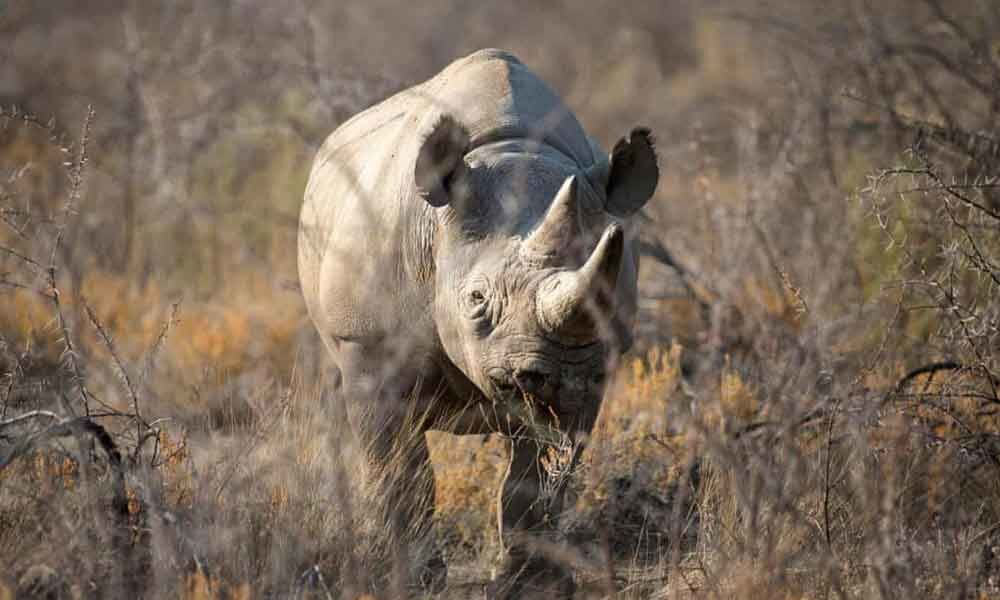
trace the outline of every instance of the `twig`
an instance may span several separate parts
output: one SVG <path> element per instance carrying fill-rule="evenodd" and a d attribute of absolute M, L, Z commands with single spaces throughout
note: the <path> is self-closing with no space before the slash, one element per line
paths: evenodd
<path fill-rule="evenodd" d="M 81 303 L 90 322 L 100 337 L 102 342 L 111 356 L 115 371 L 124 388 L 131 402 L 136 429 L 136 444 L 133 451 L 132 462 L 137 461 L 139 453 L 145 441 L 151 432 L 151 428 L 142 416 L 140 410 L 138 394 L 125 365 L 121 358 L 109 333 L 97 317 L 90 305 L 81 296 Z"/>
<path fill-rule="evenodd" d="M 56 261 L 68 221 L 79 197 L 88 156 L 87 151 L 90 134 L 90 129 L 95 113 L 93 107 L 88 107 L 82 130 L 79 154 L 70 171 L 71 188 L 63 209 L 61 221 L 57 226 L 55 240 L 50 254 L 49 265 L 46 271 L 48 287 L 47 291 L 55 312 L 64 348 L 63 356 L 69 367 L 84 407 L 85 415 L 90 415 L 89 399 L 91 394 L 87 390 L 82 368 L 78 359 L 68 324 L 61 306 L 60 295 L 57 284 L 57 265 Z"/>
<path fill-rule="evenodd" d="M 824 483 L 823 514 L 824 536 L 828 550 L 832 550 L 832 540 L 830 518 L 831 474 L 831 470 L 833 443 L 833 434 L 837 413 L 840 403 L 839 398 L 835 403 L 832 411 L 830 412 L 828 421 L 826 451 L 824 469 Z"/>
<path fill-rule="evenodd" d="M 44 272 L 44 267 L 35 260 L 12 249 L 4 246 L 0 246 L 0 252 L 3 252 L 18 259 L 28 265 L 36 272 Z"/>
<path fill-rule="evenodd" d="M 698 291 L 699 287 L 705 287 L 692 272 L 678 261 L 660 240 L 640 238 L 636 243 L 637 251 L 643 256 L 647 256 L 670 268 L 678 275 L 681 284 L 698 306 L 703 318 L 706 323 L 711 321 L 712 308 L 710 303 L 706 301 Z"/>
<path fill-rule="evenodd" d="M 908 383 L 917 377 L 924 374 L 932 374 L 946 370 L 959 370 L 967 368 L 960 363 L 953 361 L 943 361 L 925 365 L 912 370 L 905 375 L 897 384 L 894 389 L 894 394 L 901 394 Z"/>
<path fill-rule="evenodd" d="M 166 340 L 168 334 L 174 323 L 176 323 L 180 305 L 180 299 L 171 305 L 170 315 L 163 323 L 156 339 L 147 352 L 143 367 L 139 375 L 138 384 L 140 387 L 144 385 L 155 363 L 155 360 Z"/>
<path fill-rule="evenodd" d="M 2 421 L 0 421 L 0 430 L 12 425 L 28 420 L 42 417 L 54 420 L 59 420 L 60 416 L 54 412 L 43 410 L 34 410 Z"/>

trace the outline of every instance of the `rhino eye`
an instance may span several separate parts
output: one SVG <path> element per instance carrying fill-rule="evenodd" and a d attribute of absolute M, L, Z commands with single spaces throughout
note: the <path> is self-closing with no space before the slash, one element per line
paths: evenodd
<path fill-rule="evenodd" d="M 466 301 L 469 318 L 477 322 L 482 321 L 487 314 L 488 304 L 486 296 L 483 291 L 476 289 L 468 293 L 466 297 Z"/>

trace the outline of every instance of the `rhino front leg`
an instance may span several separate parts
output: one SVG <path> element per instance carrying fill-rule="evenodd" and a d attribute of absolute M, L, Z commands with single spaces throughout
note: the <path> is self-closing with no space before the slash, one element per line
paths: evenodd
<path fill-rule="evenodd" d="M 367 462 L 371 504 L 377 523 L 383 523 L 388 530 L 386 542 L 393 562 L 395 586 L 414 585 L 435 590 L 443 589 L 446 579 L 446 567 L 431 530 L 434 515 L 435 481 L 425 434 L 426 421 L 412 392 L 414 387 L 402 372 L 390 377 L 380 376 L 370 370 L 383 363 L 369 353 L 357 350 L 349 357 L 342 356 L 343 392 L 348 415 Z"/>
<path fill-rule="evenodd" d="M 389 527 L 388 543 L 393 550 L 392 556 L 397 574 L 406 578 L 397 577 L 397 583 L 439 591 L 443 589 L 446 579 L 446 567 L 437 544 L 432 535 L 432 525 L 434 513 L 435 483 L 428 449 L 423 432 L 403 431 L 400 439 L 388 449 L 381 446 L 379 432 L 368 429 L 361 436 L 368 447 L 369 472 L 373 475 L 373 499 L 377 505 L 379 521 Z"/>
<path fill-rule="evenodd" d="M 553 549 L 557 548 L 557 525 L 563 502 L 565 485 L 552 487 L 540 459 L 545 446 L 533 440 L 518 438 L 508 438 L 510 461 L 498 498 L 498 519 L 502 546 L 500 567 L 488 589 L 488 595 L 494 598 L 568 598 L 573 595 L 574 587 L 570 570 L 553 557 Z"/>

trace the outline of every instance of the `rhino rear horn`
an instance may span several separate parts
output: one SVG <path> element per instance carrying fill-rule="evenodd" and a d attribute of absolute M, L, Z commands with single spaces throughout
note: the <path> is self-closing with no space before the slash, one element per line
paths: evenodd
<path fill-rule="evenodd" d="M 442 207 L 450 202 L 450 185 L 456 170 L 461 164 L 470 144 L 470 137 L 467 129 L 450 115 L 441 115 L 428 130 L 422 141 L 415 165 L 414 176 L 417 193 L 429 204 L 435 207 Z"/>
<path fill-rule="evenodd" d="M 605 207 L 608 213 L 621 218 L 629 217 L 636 212 L 648 201 L 655 191 L 658 182 L 659 172 L 653 138 L 649 128 L 639 127 L 632 130 L 629 135 L 620 139 L 613 149 L 610 159 L 610 171 L 607 182 L 607 199 Z"/>
<path fill-rule="evenodd" d="M 563 183 L 545 214 L 541 222 L 523 243 L 522 251 L 526 257 L 533 259 L 552 260 L 568 250 L 571 244 L 578 236 L 581 230 L 579 203 L 577 197 L 578 181 L 576 176 L 571 176 Z"/>

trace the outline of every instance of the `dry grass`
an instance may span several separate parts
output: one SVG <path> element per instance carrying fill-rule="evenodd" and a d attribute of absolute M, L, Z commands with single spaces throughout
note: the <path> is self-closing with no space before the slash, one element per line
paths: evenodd
<path fill-rule="evenodd" d="M 67 81 L 98 98 L 88 155 L 76 135 L 0 103 L 0 574 L 0 597 L 383 598 L 398 596 L 409 564 L 398 562 L 374 506 L 356 445 L 331 391 L 329 365 L 294 283 L 294 220 L 308 157 L 332 124 L 474 46 L 510 46 L 563 92 L 589 129 L 608 141 L 640 117 L 659 134 L 665 177 L 640 232 L 645 249 L 637 347 L 619 364 L 572 490 L 563 547 L 547 549 L 574 569 L 583 598 L 988 598 L 1000 594 L 1000 461 L 997 197 L 995 193 L 996 43 L 1000 17 L 982 3 L 814 3 L 723 3 L 709 11 L 682 0 L 617 7 L 595 0 L 577 16 L 550 9 L 530 24 L 501 8 L 459 9 L 444 1 L 423 22 L 376 2 L 339 13 L 293 6 L 281 20 L 266 12 L 237 15 L 255 27 L 227 29 L 225 14 L 169 15 L 130 9 L 112 17 L 7 7 L 25 32 L 51 30 L 84 60 L 61 60 L 39 49 L 54 45 L 0 30 L 18 52 L 11 62 L 41 73 L 13 99 L 76 123 Z M 432 434 L 437 522 L 452 578 L 441 598 L 477 597 L 497 551 L 495 491 L 504 463 L 499 439 Z M 76 25 L 91 16 L 95 31 L 116 40 L 121 26 L 140 28 L 149 57 L 92 39 Z M 128 89 L 108 85 L 115 61 L 86 53 L 92 46 L 135 59 Z M 52 426 L 87 408 L 98 433 L 57 435 Z M 387 74 L 366 76 L 377 45 L 385 36 Z M 425 25 L 436 32 L 431 57 L 423 56 Z M 126 498 L 124 509 L 115 503 L 120 474 Z M 115 443 L 120 462 L 100 439 L 101 430 Z M 184 70 L 201 55 L 201 76 Z M 316 56 L 336 62 L 335 75 Z"/>

